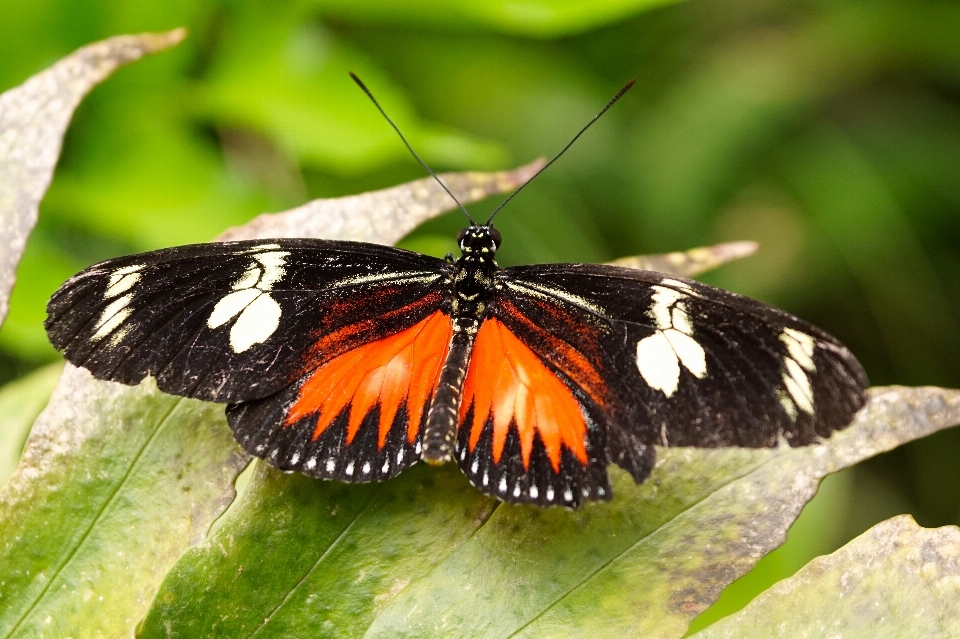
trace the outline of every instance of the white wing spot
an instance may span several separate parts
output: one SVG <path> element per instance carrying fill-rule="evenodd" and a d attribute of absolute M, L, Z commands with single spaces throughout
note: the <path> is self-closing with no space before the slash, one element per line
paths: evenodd
<path fill-rule="evenodd" d="M 294 465 L 298 463 L 300 459 L 300 457 L 299 453 L 295 453 L 291 458 L 290 460 L 290 464 L 294 464 Z"/>
<path fill-rule="evenodd" d="M 264 272 L 258 283 L 258 288 L 264 291 L 269 291 L 278 282 L 282 279 L 285 273 L 285 259 L 290 253 L 285 251 L 270 251 L 272 252 L 257 253 L 252 256 L 264 267 Z"/>
<path fill-rule="evenodd" d="M 233 290 L 239 290 L 252 288 L 256 285 L 260 278 L 262 270 L 259 264 L 255 262 L 248 267 L 237 281 L 232 286 Z"/>
<path fill-rule="evenodd" d="M 472 474 L 476 474 L 478 470 L 479 458 L 475 457 L 471 465 L 471 472 Z"/>
<path fill-rule="evenodd" d="M 503 478 L 502 476 L 498 485 L 498 490 L 502 493 L 506 491 L 507 489 L 506 477 L 504 476 Z"/>
<path fill-rule="evenodd" d="M 127 291 L 135 285 L 140 279 L 141 275 L 137 270 L 142 267 L 137 266 L 132 271 L 130 266 L 120 269 L 112 274 L 109 280 L 107 289 L 104 295 L 105 299 L 109 299 Z"/>
<path fill-rule="evenodd" d="M 485 470 L 482 480 L 482 484 L 483 486 L 487 486 L 489 482 L 489 478 L 488 471 Z"/>
<path fill-rule="evenodd" d="M 354 469 L 354 463 L 352 460 L 347 466 L 345 470 L 346 475 L 351 476 L 353 475 Z"/>
<path fill-rule="evenodd" d="M 590 493 L 590 491 L 589 487 L 584 487 L 581 492 L 584 497 L 589 497 Z"/>
<path fill-rule="evenodd" d="M 573 500 L 573 495 L 572 491 L 568 488 L 564 490 L 563 496 L 565 501 L 569 502 Z"/>
<path fill-rule="evenodd" d="M 812 403 L 813 397 L 810 381 L 806 373 L 800 365 L 792 359 L 788 358 L 784 361 L 786 370 L 785 369 L 783 376 L 784 385 L 799 409 L 811 415 L 815 414 Z"/>
<path fill-rule="evenodd" d="M 132 310 L 127 307 L 132 300 L 132 296 L 126 295 L 117 299 L 108 305 L 102 312 L 100 317 L 95 325 L 96 331 L 91 337 L 91 341 L 98 341 L 111 333 L 119 327 L 131 314 Z"/>
<path fill-rule="evenodd" d="M 788 392 L 779 389 L 776 391 L 780 403 L 784 410 L 787 414 L 791 421 L 795 421 L 798 414 L 796 406 L 789 396 Z"/>
<path fill-rule="evenodd" d="M 245 289 L 229 293 L 218 301 L 207 321 L 207 328 L 214 329 L 219 327 L 230 321 L 260 296 L 261 292 L 256 289 Z"/>
<path fill-rule="evenodd" d="M 317 464 L 317 461 L 316 457 L 313 457 L 308 460 L 305 465 L 308 470 L 311 470 L 315 468 Z"/>
<path fill-rule="evenodd" d="M 415 447 L 415 452 L 418 456 L 420 454 L 422 449 L 421 442 L 418 441 Z"/>
<path fill-rule="evenodd" d="M 667 397 L 671 397 L 678 387 L 680 371 L 678 358 L 669 341 L 661 331 L 641 340 L 637 346 L 637 366 L 645 382 L 652 388 L 662 391 Z"/>
<path fill-rule="evenodd" d="M 806 370 L 811 371 L 815 370 L 815 365 L 812 358 L 815 346 L 815 339 L 811 336 L 791 328 L 785 328 L 780 336 L 780 340 L 786 345 L 790 357 Z"/>
<path fill-rule="evenodd" d="M 529 494 L 531 498 L 535 499 L 538 497 L 539 493 L 538 487 L 536 485 L 532 485 L 529 490 Z"/>
<path fill-rule="evenodd" d="M 554 497 L 554 490 L 552 486 L 548 486 L 546 493 L 546 497 L 548 501 L 553 501 Z"/>
<path fill-rule="evenodd" d="M 516 483 L 513 492 L 513 496 L 518 498 L 521 492 L 521 488 L 519 483 Z"/>
<path fill-rule="evenodd" d="M 362 473 L 365 474 L 369 474 L 371 470 L 371 466 L 369 462 L 365 462 L 362 467 Z"/>
<path fill-rule="evenodd" d="M 672 327 L 671 308 L 675 303 L 684 298 L 683 294 L 675 290 L 658 286 L 653 286 L 654 293 L 652 297 L 653 303 L 647 314 L 655 321 L 657 328 L 663 329 Z"/>
<path fill-rule="evenodd" d="M 705 352 L 698 342 L 688 335 L 676 330 L 671 329 L 663 332 L 677 356 L 687 370 L 700 380 L 706 375 L 706 365 Z"/>
<path fill-rule="evenodd" d="M 669 398 L 675 393 L 679 385 L 681 363 L 695 377 L 702 379 L 707 373 L 705 350 L 693 337 L 693 325 L 683 302 L 684 294 L 661 286 L 654 286 L 653 302 L 648 314 L 654 321 L 658 332 L 641 340 L 637 345 L 637 365 L 643 379 L 650 387 L 661 391 Z M 674 280 L 663 280 L 663 283 L 669 283 L 688 289 L 691 287 Z"/>
<path fill-rule="evenodd" d="M 231 348 L 237 353 L 243 352 L 255 344 L 265 342 L 278 329 L 282 313 L 280 305 L 267 293 L 263 293 L 251 302 L 240 314 L 230 331 L 230 340 Z"/>
<path fill-rule="evenodd" d="M 689 316 L 683 303 L 677 303 L 672 312 L 672 326 L 677 330 L 687 335 L 693 336 L 693 327 Z"/>
<path fill-rule="evenodd" d="M 605 494 L 605 490 L 602 488 L 598 488 L 597 491 L 596 490 L 598 496 L 604 496 Z"/>
<path fill-rule="evenodd" d="M 397 464 L 398 464 L 402 463 L 404 455 L 404 453 L 403 449 L 402 449 L 398 451 L 398 452 L 396 460 Z"/>
<path fill-rule="evenodd" d="M 332 458 L 329 458 L 326 463 L 325 468 L 326 466 L 326 471 L 329 473 L 334 471 L 336 467 L 336 460 Z"/>
<path fill-rule="evenodd" d="M 386 473 L 389 471 L 390 463 L 388 458 L 387 460 L 385 460 L 381 470 L 382 473 Z"/>

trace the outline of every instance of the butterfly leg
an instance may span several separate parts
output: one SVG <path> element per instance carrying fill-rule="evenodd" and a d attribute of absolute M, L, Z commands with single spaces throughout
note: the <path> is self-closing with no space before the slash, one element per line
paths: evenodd
<path fill-rule="evenodd" d="M 456 319 L 450 346 L 427 417 L 422 439 L 422 448 L 421 459 L 430 464 L 438 465 L 452 460 L 454 443 L 456 436 L 463 386 L 479 323 L 475 320 L 466 318 Z"/>

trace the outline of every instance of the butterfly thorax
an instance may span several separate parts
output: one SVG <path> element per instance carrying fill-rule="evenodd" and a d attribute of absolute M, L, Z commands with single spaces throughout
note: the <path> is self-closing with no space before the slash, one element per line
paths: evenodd
<path fill-rule="evenodd" d="M 449 298 L 453 335 L 427 417 L 422 439 L 422 458 L 429 463 L 440 464 L 451 460 L 457 427 L 464 380 L 477 332 L 489 308 L 495 289 L 494 275 L 499 268 L 495 260 L 495 253 L 501 241 L 500 233 L 488 225 L 474 225 L 460 231 L 458 241 L 462 254 L 454 263 L 452 282 Z"/>
<path fill-rule="evenodd" d="M 499 268 L 494 256 L 500 243 L 500 233 L 490 226 L 480 225 L 463 229 L 458 236 L 459 245 L 462 253 L 454 264 L 452 287 L 450 298 L 451 311 L 455 330 L 475 333 L 487 311 L 495 287 L 494 274 Z"/>

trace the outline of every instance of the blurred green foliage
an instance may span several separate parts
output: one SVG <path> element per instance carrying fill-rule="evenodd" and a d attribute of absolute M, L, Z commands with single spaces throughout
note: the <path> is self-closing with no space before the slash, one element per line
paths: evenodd
<path fill-rule="evenodd" d="M 65 278 L 89 263 L 124 253 L 204 240 L 263 211 L 283 210 L 312 198 L 351 194 L 422 176 L 421 171 L 346 74 L 351 69 L 364 78 L 428 162 L 437 170 L 506 168 L 555 151 L 631 76 L 639 83 L 566 157 L 515 200 L 497 221 L 505 236 L 501 263 L 605 260 L 628 254 L 674 250 L 726 240 L 755 239 L 764 246 L 757 256 L 721 270 L 708 281 L 786 308 L 836 334 L 861 358 L 874 384 L 960 385 L 960 4 L 948 2 L 808 0 L 702 0 L 676 4 L 659 0 L 537 0 L 269 2 L 252 0 L 146 3 L 129 0 L 0 0 L 0 91 L 12 87 L 82 44 L 112 35 L 187 26 L 192 36 L 179 47 L 121 70 L 83 103 L 69 132 L 60 164 L 20 269 L 8 320 L 0 333 L 0 382 L 57 358 L 42 332 L 45 300 Z M 862 465 L 828 483 L 794 529 L 791 541 L 732 588 L 708 618 L 728 611 L 818 553 L 828 552 L 882 518 L 910 511 L 923 526 L 960 522 L 960 432 L 955 428 Z M 453 248 L 452 236 L 463 220 L 453 213 L 418 230 L 404 245 L 441 254 Z"/>

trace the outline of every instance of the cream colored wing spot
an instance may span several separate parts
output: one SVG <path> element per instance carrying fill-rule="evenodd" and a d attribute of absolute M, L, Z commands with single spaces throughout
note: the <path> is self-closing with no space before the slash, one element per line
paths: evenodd
<path fill-rule="evenodd" d="M 784 360 L 784 369 L 782 375 L 782 380 L 787 393 L 780 393 L 780 401 L 791 420 L 795 420 L 799 410 L 810 415 L 814 415 L 813 396 L 813 391 L 808 373 L 814 372 L 816 368 L 813 357 L 816 342 L 813 337 L 802 332 L 791 328 L 785 328 L 780 336 L 780 340 L 787 347 L 788 355 Z"/>
<path fill-rule="evenodd" d="M 105 299 L 110 299 L 119 295 L 127 291 L 131 288 L 140 280 L 141 276 L 140 271 L 144 265 L 130 265 L 132 266 L 123 267 L 111 273 L 104 296 Z"/>
<path fill-rule="evenodd" d="M 675 393 L 679 385 L 681 365 L 700 380 L 708 373 L 704 348 L 693 337 L 693 326 L 684 303 L 685 295 L 677 290 L 654 285 L 653 304 L 648 312 L 658 331 L 637 343 L 637 367 L 645 382 L 652 388 L 659 390 L 669 398 Z"/>
<path fill-rule="evenodd" d="M 133 311 L 128 307 L 132 299 L 132 295 L 126 295 L 113 301 L 102 311 L 100 316 L 95 325 L 95 333 L 90 337 L 91 341 L 98 341 L 110 334 L 123 324 Z"/>
<path fill-rule="evenodd" d="M 268 340 L 278 329 L 282 313 L 280 305 L 271 296 L 269 292 L 285 275 L 285 261 L 290 252 L 274 250 L 250 254 L 253 260 L 232 286 L 232 290 L 217 302 L 207 321 L 207 328 L 215 329 L 234 321 L 230 331 L 230 347 L 236 353 L 244 352 L 254 345 Z M 262 248 L 280 248 L 276 245 L 266 245 Z"/>

